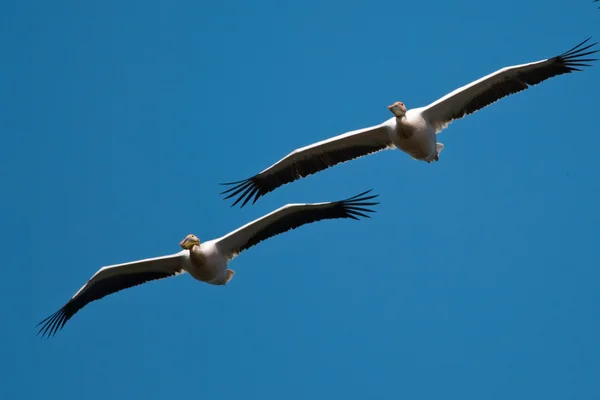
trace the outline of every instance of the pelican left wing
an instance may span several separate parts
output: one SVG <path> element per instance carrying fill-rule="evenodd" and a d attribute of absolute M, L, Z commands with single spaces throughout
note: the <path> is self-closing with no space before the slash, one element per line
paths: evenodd
<path fill-rule="evenodd" d="M 238 196 L 232 207 L 244 199 L 240 207 L 244 207 L 253 197 L 252 205 L 261 197 L 281 186 L 324 170 L 335 165 L 394 147 L 391 140 L 389 127 L 386 123 L 349 132 L 296 150 L 291 153 L 270 167 L 250 178 L 235 182 L 224 183 L 220 184 L 233 186 L 220 194 L 227 194 L 226 199 Z"/>
<path fill-rule="evenodd" d="M 296 204 L 288 204 L 216 240 L 216 245 L 221 253 L 226 257 L 231 260 L 241 252 L 269 238 L 306 224 L 328 219 L 348 218 L 358 220 L 358 217 L 370 218 L 367 214 L 375 211 L 367 207 L 379 204 L 378 202 L 368 202 L 379 195 L 372 195 L 366 196 L 370 190 L 342 201 L 322 203 Z"/>
<path fill-rule="evenodd" d="M 188 253 L 184 250 L 177 253 L 170 255 L 103 267 L 94 274 L 88 281 L 62 308 L 39 323 L 37 326 L 41 326 L 38 333 L 43 336 L 51 336 L 57 333 L 73 315 L 89 303 L 121 290 L 151 281 L 177 275 L 184 273 L 182 258 Z"/>
<path fill-rule="evenodd" d="M 531 63 L 506 67 L 455 90 L 424 108 L 422 112 L 425 118 L 432 123 L 438 133 L 454 120 L 475 112 L 507 96 L 517 93 L 542 82 L 552 77 L 581 70 L 577 67 L 591 66 L 587 63 L 597 60 L 584 57 L 595 53 L 599 50 L 586 51 L 598 43 L 583 46 L 591 39 L 589 38 L 561 55 L 548 59 Z"/>

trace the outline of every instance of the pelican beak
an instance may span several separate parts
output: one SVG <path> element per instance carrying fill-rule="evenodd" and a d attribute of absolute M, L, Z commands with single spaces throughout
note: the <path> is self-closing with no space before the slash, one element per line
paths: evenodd
<path fill-rule="evenodd" d="M 189 235 L 181 241 L 179 245 L 184 249 L 189 250 L 195 245 L 199 245 L 199 241 L 195 238 Z"/>
<path fill-rule="evenodd" d="M 405 115 L 406 111 L 406 107 L 404 106 L 398 102 L 388 106 L 388 109 L 397 117 L 402 117 Z"/>

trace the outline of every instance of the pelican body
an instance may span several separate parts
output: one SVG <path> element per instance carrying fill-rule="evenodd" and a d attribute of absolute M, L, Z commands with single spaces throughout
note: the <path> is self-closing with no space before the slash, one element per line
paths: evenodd
<path fill-rule="evenodd" d="M 421 108 L 407 110 L 403 102 L 397 102 L 387 107 L 395 116 L 382 124 L 388 132 L 390 137 L 390 142 L 397 148 L 407 153 L 414 159 L 430 162 L 439 160 L 439 154 L 443 148 L 443 144 L 437 142 L 435 127 L 425 119 Z"/>
<path fill-rule="evenodd" d="M 189 234 L 179 245 L 184 249 L 179 253 L 183 258 L 183 268 L 194 278 L 200 281 L 215 285 L 226 285 L 236 272 L 227 268 L 228 260 L 218 249 L 215 240 L 201 243 L 195 235 Z"/>

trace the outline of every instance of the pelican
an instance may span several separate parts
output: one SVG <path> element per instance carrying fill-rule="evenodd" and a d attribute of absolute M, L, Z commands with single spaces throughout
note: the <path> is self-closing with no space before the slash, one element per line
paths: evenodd
<path fill-rule="evenodd" d="M 214 285 L 226 285 L 236 273 L 228 267 L 228 263 L 240 253 L 269 238 L 310 223 L 328 219 L 347 218 L 357 220 L 361 217 L 370 218 L 366 213 L 375 212 L 369 207 L 380 203 L 370 201 L 379 195 L 367 195 L 370 190 L 344 200 L 332 202 L 301 204 L 288 204 L 227 234 L 220 238 L 201 243 L 195 235 L 189 234 L 179 244 L 183 250 L 170 255 L 103 267 L 96 272 L 78 292 L 59 310 L 42 321 L 37 326 L 41 326 L 38 332 L 42 337 L 55 335 L 66 323 L 76 313 L 88 304 L 115 292 L 151 281 L 178 275 L 188 272 L 194 279 Z"/>
<path fill-rule="evenodd" d="M 581 70 L 577 67 L 589 66 L 586 62 L 596 61 L 585 57 L 599 50 L 588 50 L 597 43 L 584 46 L 589 38 L 561 55 L 544 60 L 503 68 L 455 90 L 425 107 L 408 109 L 403 102 L 398 101 L 387 107 L 394 116 L 378 125 L 345 133 L 295 150 L 268 168 L 249 178 L 235 182 L 221 183 L 232 187 L 220 193 L 227 199 L 237 196 L 232 207 L 241 202 L 242 208 L 253 198 L 252 205 L 261 197 L 281 186 L 324 170 L 335 165 L 388 149 L 399 149 L 407 153 L 414 159 L 430 163 L 438 160 L 444 145 L 436 141 L 436 135 L 449 125 L 452 121 L 473 113 L 511 94 L 517 93 L 552 77 Z"/>

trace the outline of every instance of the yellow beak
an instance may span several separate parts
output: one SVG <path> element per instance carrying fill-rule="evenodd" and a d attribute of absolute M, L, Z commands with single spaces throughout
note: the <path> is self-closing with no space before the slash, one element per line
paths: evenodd
<path fill-rule="evenodd" d="M 179 245 L 184 249 L 189 250 L 195 246 L 195 245 L 199 245 L 199 241 L 197 239 L 189 237 L 186 237 L 185 239 L 181 241 Z"/>

